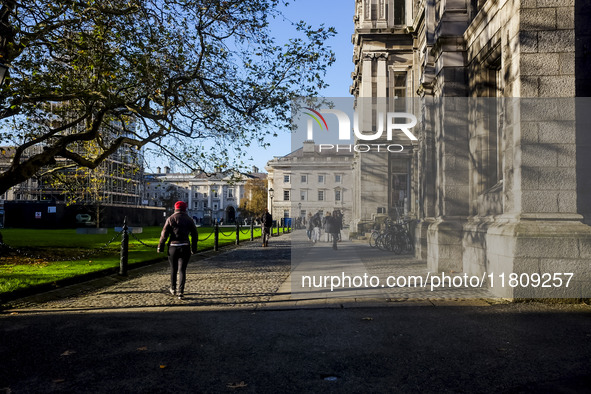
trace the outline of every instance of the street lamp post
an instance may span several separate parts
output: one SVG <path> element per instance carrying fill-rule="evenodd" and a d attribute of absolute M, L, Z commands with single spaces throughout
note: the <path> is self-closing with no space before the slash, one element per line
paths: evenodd
<path fill-rule="evenodd" d="M 268 192 L 269 193 L 270 201 L 270 212 L 272 216 L 273 214 L 273 207 L 274 189 L 272 188 L 270 188 Z"/>
<path fill-rule="evenodd" d="M 270 199 L 270 212 L 272 216 L 273 214 L 273 205 L 274 189 L 272 188 L 271 187 L 268 191 L 268 192 Z M 273 227 L 271 227 L 270 231 L 270 235 L 273 236 Z"/>

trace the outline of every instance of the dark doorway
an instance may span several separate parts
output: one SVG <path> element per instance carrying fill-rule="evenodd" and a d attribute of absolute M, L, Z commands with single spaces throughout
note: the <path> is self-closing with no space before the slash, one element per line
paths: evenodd
<path fill-rule="evenodd" d="M 235 208 L 232 206 L 228 206 L 226 209 L 226 222 L 229 223 L 235 223 L 235 219 L 236 213 Z"/>

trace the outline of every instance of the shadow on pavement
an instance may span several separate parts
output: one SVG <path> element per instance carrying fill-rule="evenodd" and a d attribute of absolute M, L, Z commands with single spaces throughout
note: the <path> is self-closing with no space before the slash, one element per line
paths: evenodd
<path fill-rule="evenodd" d="M 0 388 L 7 392 L 91 392 L 95 393 L 124 392 L 174 393 L 183 392 L 231 392 L 237 390 L 250 393 L 330 392 L 362 393 L 369 392 L 556 392 L 588 392 L 591 377 L 588 363 L 591 358 L 591 312 L 586 306 L 552 306 L 537 304 L 512 304 L 480 308 L 395 308 L 309 309 L 285 311 L 217 311 L 171 310 L 167 312 L 136 312 L 22 315 L 0 317 L 1 351 L 4 366 L 0 371 Z"/>

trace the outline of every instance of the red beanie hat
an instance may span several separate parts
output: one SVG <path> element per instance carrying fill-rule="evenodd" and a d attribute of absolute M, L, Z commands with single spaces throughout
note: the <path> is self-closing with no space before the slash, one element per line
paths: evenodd
<path fill-rule="evenodd" d="M 188 210 L 187 209 L 187 204 L 185 202 L 181 201 L 177 201 L 175 204 L 175 210 L 184 211 Z"/>

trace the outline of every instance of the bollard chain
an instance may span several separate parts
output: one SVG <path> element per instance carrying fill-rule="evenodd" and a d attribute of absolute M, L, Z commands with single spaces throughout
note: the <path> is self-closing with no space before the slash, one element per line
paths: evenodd
<path fill-rule="evenodd" d="M 152 246 L 149 245 L 145 243 L 141 240 L 132 232 L 131 233 L 132 237 L 141 244 L 147 247 L 152 248 L 157 248 L 157 245 L 156 247 Z"/>
<path fill-rule="evenodd" d="M 218 230 L 220 234 L 221 234 L 226 237 L 228 237 L 232 235 L 233 233 L 231 232 L 227 234 L 223 232 L 220 230 Z"/>

